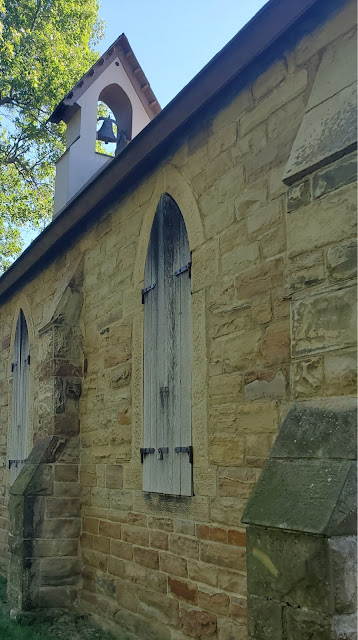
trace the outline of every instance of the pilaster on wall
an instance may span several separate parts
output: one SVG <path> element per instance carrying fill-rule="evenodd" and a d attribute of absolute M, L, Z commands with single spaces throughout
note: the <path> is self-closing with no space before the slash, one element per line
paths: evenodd
<path fill-rule="evenodd" d="M 286 417 L 270 456 L 243 516 L 243 521 L 248 524 L 247 534 L 249 640 L 297 640 L 311 637 L 317 640 L 348 640 L 356 637 L 356 503 L 355 460 L 356 402 L 347 398 L 340 403 L 337 399 L 324 403 L 305 403 L 293 407 Z"/>
<path fill-rule="evenodd" d="M 82 369 L 82 341 L 79 323 L 82 304 L 82 268 L 80 264 L 69 282 L 60 292 L 49 315 L 49 319 L 39 332 L 38 366 L 37 373 L 39 381 L 38 431 L 34 430 L 34 446 L 27 461 L 10 490 L 9 510 L 10 518 L 10 533 L 9 538 L 10 566 L 8 584 L 8 599 L 10 607 L 16 612 L 42 608 L 69 608 L 76 598 L 80 571 L 78 551 L 81 509 L 79 475 L 79 401 L 81 393 Z"/>

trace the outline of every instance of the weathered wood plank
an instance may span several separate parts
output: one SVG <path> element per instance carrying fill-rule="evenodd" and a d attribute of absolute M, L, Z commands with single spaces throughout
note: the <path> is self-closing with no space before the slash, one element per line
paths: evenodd
<path fill-rule="evenodd" d="M 178 206 L 170 196 L 162 194 L 153 223 L 147 256 L 145 275 L 145 288 L 156 282 L 156 287 L 145 294 L 144 333 L 144 447 L 154 447 L 156 452 L 145 457 L 143 473 L 143 490 L 167 494 L 192 495 L 192 468 L 187 454 L 174 452 L 175 446 L 187 446 L 191 444 L 191 385 L 190 362 L 190 280 L 188 271 L 175 276 L 175 271 L 191 260 L 185 224 Z M 168 452 L 159 455 L 158 448 L 167 448 Z"/>

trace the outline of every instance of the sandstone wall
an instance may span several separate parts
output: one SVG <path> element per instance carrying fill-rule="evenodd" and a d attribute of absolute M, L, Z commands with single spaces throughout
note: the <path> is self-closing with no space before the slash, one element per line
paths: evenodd
<path fill-rule="evenodd" d="M 183 640 L 189 636 L 228 640 L 246 637 L 245 529 L 241 523 L 242 512 L 276 437 L 277 431 L 293 400 L 354 393 L 354 293 L 355 177 L 351 170 L 352 156 L 342 158 L 287 189 L 281 178 L 302 118 L 323 50 L 352 30 L 356 8 L 351 2 L 314 32 L 303 37 L 295 47 L 277 52 L 275 61 L 217 112 L 208 113 L 169 158 L 120 203 L 116 203 L 90 231 L 22 290 L 34 326 L 32 350 L 36 355 L 38 333 L 59 284 L 79 256 L 84 255 L 82 330 L 84 361 L 80 408 L 81 452 L 83 588 L 80 593 L 80 607 L 145 638 Z M 142 443 L 142 350 L 143 311 L 141 302 L 146 248 L 156 206 L 161 192 L 168 192 L 179 204 L 187 226 L 192 257 L 192 294 L 194 498 L 143 495 L 139 449 Z M 2 308 L 0 382 L 1 441 L 1 484 L 0 557 L 6 555 L 7 484 L 6 455 L 11 402 L 10 345 L 19 293 Z M 32 382 L 32 437 L 39 438 L 39 395 L 35 373 Z"/>

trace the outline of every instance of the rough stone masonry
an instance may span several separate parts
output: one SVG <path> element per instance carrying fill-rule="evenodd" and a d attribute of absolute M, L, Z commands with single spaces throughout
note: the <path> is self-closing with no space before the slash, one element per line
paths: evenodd
<path fill-rule="evenodd" d="M 281 497 L 271 489 L 284 467 L 290 479 L 289 505 L 306 499 L 299 490 L 308 480 L 302 468 L 316 469 L 300 432 L 308 422 L 291 419 L 292 411 L 301 412 L 308 401 L 315 402 L 315 419 L 309 419 L 310 433 L 318 435 L 326 423 L 319 418 L 328 400 L 332 417 L 337 416 L 342 399 L 354 397 L 356 386 L 356 242 L 356 162 L 351 122 L 344 107 L 356 77 L 350 52 L 355 41 L 356 3 L 320 0 L 240 75 L 174 137 L 157 160 L 137 181 L 94 215 L 56 252 L 19 283 L 2 303 L 0 334 L 0 566 L 4 575 L 10 566 L 10 597 L 13 608 L 62 607 L 95 614 L 100 624 L 123 629 L 142 640 L 245 640 L 292 640 L 353 638 L 352 632 L 331 627 L 333 580 L 341 581 L 336 594 L 350 593 L 336 611 L 352 616 L 349 551 L 353 530 L 334 530 L 333 538 L 323 527 L 312 532 L 305 520 L 310 510 L 300 510 L 300 523 L 277 521 Z M 141 455 L 143 421 L 143 307 L 141 298 L 146 253 L 154 214 L 162 192 L 170 194 L 181 210 L 187 229 L 192 259 L 191 288 L 193 497 L 179 497 L 143 493 Z M 12 354 L 16 321 L 20 308 L 27 319 L 31 356 L 29 391 L 29 459 L 13 486 L 9 487 L 8 465 L 12 412 Z M 272 520 L 251 520 L 246 565 L 246 527 L 241 517 L 264 466 L 262 482 L 271 477 L 266 496 Z M 322 122 L 345 124 L 344 137 L 330 135 L 319 149 L 304 146 L 322 127 Z M 310 454 L 322 464 L 338 465 L 334 449 L 322 461 L 317 438 Z M 289 573 L 299 564 L 303 582 L 288 595 Z M 346 433 L 344 424 L 334 417 L 338 449 Z M 338 491 L 330 496 L 330 513 L 342 507 Z M 277 461 L 277 449 L 289 432 L 287 450 Z M 325 553 L 329 555 L 334 578 L 326 576 Z M 304 574 L 305 554 L 317 559 Z M 322 625 L 312 627 L 312 617 L 319 609 Z M 290 453 L 296 439 L 302 443 L 302 452 Z M 314 485 L 323 503 L 325 483 Z M 249 586 L 249 632 L 247 624 L 247 582 Z M 279 587 L 271 579 L 277 570 L 280 577 Z"/>

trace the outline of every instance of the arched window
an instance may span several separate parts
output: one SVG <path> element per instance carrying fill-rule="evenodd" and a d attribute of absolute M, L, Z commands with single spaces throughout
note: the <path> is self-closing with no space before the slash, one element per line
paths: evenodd
<path fill-rule="evenodd" d="M 11 367 L 13 375 L 13 388 L 12 425 L 9 466 L 10 470 L 10 485 L 14 482 L 26 460 L 28 449 L 28 398 L 29 378 L 30 356 L 28 332 L 26 320 L 23 311 L 20 310 L 17 321 L 14 344 L 13 359 Z"/>
<path fill-rule="evenodd" d="M 146 261 L 143 295 L 144 313 L 144 444 L 141 454 L 143 465 L 143 491 L 177 495 L 193 495 L 192 470 L 191 421 L 191 320 L 190 251 L 184 219 L 175 201 L 167 194 L 163 194 L 160 199 L 153 222 Z"/>

